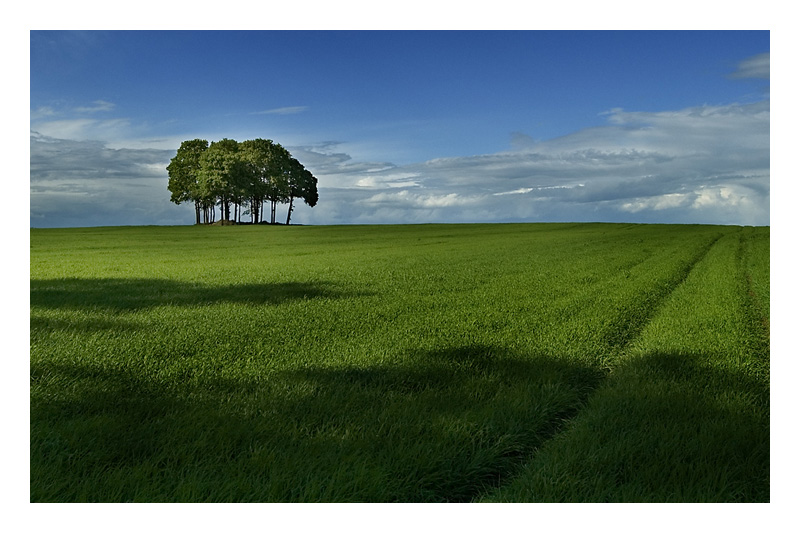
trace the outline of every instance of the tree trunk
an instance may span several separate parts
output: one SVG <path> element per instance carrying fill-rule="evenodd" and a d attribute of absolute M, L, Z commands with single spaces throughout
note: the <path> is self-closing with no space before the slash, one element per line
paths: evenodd
<path fill-rule="evenodd" d="M 194 202 L 195 206 L 196 224 L 197 225 L 201 224 L 200 213 L 200 204 L 199 200 Z"/>
<path fill-rule="evenodd" d="M 290 196 L 290 198 L 288 210 L 287 214 L 286 225 L 290 225 L 290 218 L 292 213 L 293 207 L 293 196 Z"/>

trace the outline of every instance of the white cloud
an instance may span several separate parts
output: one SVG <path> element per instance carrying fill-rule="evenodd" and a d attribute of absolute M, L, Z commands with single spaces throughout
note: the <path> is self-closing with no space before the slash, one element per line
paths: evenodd
<path fill-rule="evenodd" d="M 31 132 L 30 147 L 30 209 L 31 225 L 44 227 L 57 226 L 156 224 L 176 224 L 191 219 L 191 214 L 182 216 L 183 210 L 168 201 L 166 166 L 175 151 L 134 149 L 111 149 L 104 142 L 60 139 L 45 136 L 38 132 Z"/>
<path fill-rule="evenodd" d="M 57 113 L 53 107 L 49 106 L 41 106 L 36 109 L 31 111 L 30 118 L 34 120 L 55 116 Z"/>
<path fill-rule="evenodd" d="M 516 194 L 525 194 L 530 192 L 534 190 L 533 188 L 529 187 L 525 187 L 511 191 L 499 192 L 493 193 L 494 196 L 500 196 Z"/>
<path fill-rule="evenodd" d="M 43 135 L 56 139 L 87 140 L 103 139 L 107 141 L 112 141 L 127 138 L 130 133 L 130 121 L 123 118 L 103 120 L 84 118 L 41 121 L 33 122 L 32 128 Z"/>
<path fill-rule="evenodd" d="M 282 115 L 295 114 L 300 113 L 305 111 L 310 107 L 306 106 L 290 106 L 286 107 L 275 108 L 263 111 L 255 112 L 252 114 L 275 114 Z"/>
<path fill-rule="evenodd" d="M 618 108 L 607 112 L 608 125 L 578 131 L 570 135 L 539 142 L 515 134 L 515 150 L 467 157 L 443 158 L 402 166 L 354 162 L 341 153 L 317 154 L 315 173 L 322 187 L 337 187 L 337 196 L 344 197 L 348 188 L 383 187 L 386 191 L 352 200 L 359 208 L 351 211 L 351 220 L 374 222 L 404 222 L 424 214 L 429 222 L 443 221 L 578 220 L 642 221 L 736 224 L 769 224 L 770 139 L 770 112 L 768 100 L 748 105 L 704 106 L 664 112 L 628 112 Z"/>
<path fill-rule="evenodd" d="M 384 168 L 382 169 L 372 169 L 365 171 L 369 174 L 365 177 L 358 180 L 355 184 L 360 187 L 381 188 L 417 187 L 421 184 L 415 179 L 420 176 L 419 173 L 408 172 L 394 173 L 375 175 L 379 172 L 382 172 L 390 168 Z"/>
<path fill-rule="evenodd" d="M 383 205 L 387 205 L 398 208 L 436 208 L 462 206 L 471 205 L 480 201 L 480 197 L 476 196 L 464 196 L 457 193 L 441 194 L 422 192 L 412 192 L 407 190 L 396 192 L 384 192 L 376 194 L 362 201 L 363 204 Z"/>
<path fill-rule="evenodd" d="M 92 106 L 76 107 L 75 111 L 79 113 L 88 113 L 90 114 L 98 112 L 105 112 L 112 111 L 116 105 L 107 101 L 101 100 L 97 100 L 92 103 Z"/>
<path fill-rule="evenodd" d="M 730 75 L 733 78 L 751 78 L 770 79 L 770 53 L 764 53 L 752 57 L 740 62 L 737 71 Z"/>
<path fill-rule="evenodd" d="M 682 193 L 672 193 L 645 198 L 637 198 L 630 201 L 622 203 L 620 210 L 636 213 L 645 210 L 650 210 L 659 211 L 667 209 L 672 209 L 692 205 L 694 199 L 696 198 L 696 194 Z"/>

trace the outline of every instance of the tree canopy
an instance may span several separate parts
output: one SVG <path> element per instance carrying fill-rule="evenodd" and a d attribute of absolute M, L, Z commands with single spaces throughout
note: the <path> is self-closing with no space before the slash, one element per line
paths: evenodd
<path fill-rule="evenodd" d="M 193 202 L 195 207 L 195 224 L 212 223 L 216 218 L 216 206 L 220 207 L 220 219 L 241 222 L 241 216 L 248 215 L 251 223 L 264 222 L 264 203 L 269 203 L 269 223 L 276 224 L 277 204 L 289 203 L 286 224 L 290 223 L 295 199 L 301 199 L 312 208 L 318 203 L 317 179 L 284 147 L 268 139 L 255 139 L 240 142 L 226 138 L 209 144 L 205 139 L 184 140 L 167 167 L 169 177 L 168 188 L 173 203 Z"/>

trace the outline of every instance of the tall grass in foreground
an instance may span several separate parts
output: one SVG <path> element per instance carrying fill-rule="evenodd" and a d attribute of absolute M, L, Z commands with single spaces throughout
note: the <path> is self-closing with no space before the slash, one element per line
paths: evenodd
<path fill-rule="evenodd" d="M 552 501 L 637 502 L 642 501 L 703 502 L 769 502 L 769 356 L 768 333 L 762 326 L 764 297 L 748 290 L 751 278 L 764 279 L 765 242 L 763 233 L 747 228 L 740 233 L 725 235 L 673 294 L 618 362 L 609 376 L 565 431 L 547 443 L 512 482 L 488 497 L 485 501 Z"/>
<path fill-rule="evenodd" d="M 763 248 L 737 248 L 735 267 L 712 259 L 742 232 L 738 228 L 691 226 L 489 225 L 377 227 L 239 227 L 113 228 L 31 231 L 31 501 L 472 501 L 491 494 L 517 501 L 545 499 L 537 485 L 517 485 L 558 441 L 568 419 L 581 420 L 608 386 L 618 382 L 639 388 L 638 373 L 626 370 L 648 346 L 679 353 L 648 334 L 663 302 L 673 300 L 698 274 L 694 267 L 729 272 L 737 280 L 718 289 L 724 298 L 696 312 L 686 306 L 684 320 L 711 321 L 685 350 L 718 350 L 719 336 L 750 335 L 753 320 L 713 322 L 743 298 L 763 275 Z M 731 452 L 687 482 L 686 499 L 708 499 L 707 486 L 722 488 L 713 499 L 763 498 L 764 460 L 756 458 L 750 466 L 759 473 L 748 486 L 714 483 L 714 477 L 741 481 L 738 454 Z M 686 372 L 686 388 L 728 395 L 725 383 Z M 747 450 L 768 436 L 768 423 L 731 431 Z M 672 457 L 684 461 L 705 458 L 701 441 L 690 437 Z M 607 499 L 647 499 L 620 483 Z M 654 452 L 648 483 L 655 486 L 666 456 Z M 591 496 L 573 487 L 558 494 L 575 502 Z M 754 410 L 743 399 L 731 407 L 734 419 Z M 684 335 L 667 321 L 662 333 L 667 339 Z M 677 397 L 650 407 L 654 418 Z M 738 379 L 749 375 L 734 364 L 727 370 Z M 758 374 L 759 386 L 768 390 L 768 374 Z M 564 446 L 580 456 L 593 448 Z M 742 264 L 760 275 L 742 276 Z M 560 473 L 541 482 L 557 483 Z"/>

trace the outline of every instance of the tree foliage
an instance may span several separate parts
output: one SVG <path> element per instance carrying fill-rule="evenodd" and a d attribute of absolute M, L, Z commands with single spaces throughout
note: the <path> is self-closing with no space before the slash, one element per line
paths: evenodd
<path fill-rule="evenodd" d="M 293 158 L 290 159 L 288 176 L 289 204 L 286 223 L 288 225 L 290 221 L 291 214 L 293 210 L 293 202 L 294 198 L 302 198 L 307 205 L 314 207 L 318 201 L 317 178 L 312 175 L 300 162 Z"/>
<path fill-rule="evenodd" d="M 256 139 L 239 142 L 226 138 L 209 144 L 206 140 L 197 139 L 183 142 L 167 168 L 169 176 L 168 189 L 171 193 L 171 201 L 177 204 L 191 200 L 195 205 L 197 224 L 204 223 L 214 222 L 216 217 L 216 206 L 220 206 L 220 220 L 233 220 L 239 223 L 242 216 L 249 214 L 251 223 L 264 222 L 264 203 L 270 203 L 269 223 L 276 223 L 277 204 L 289 203 L 286 224 L 290 223 L 295 199 L 301 199 L 312 208 L 318 201 L 317 179 L 285 148 L 269 139 Z"/>
<path fill-rule="evenodd" d="M 200 212 L 202 205 L 199 176 L 201 168 L 200 158 L 208 148 L 208 141 L 199 139 L 183 141 L 175 156 L 167 167 L 169 176 L 168 189 L 171 193 L 171 201 L 177 204 L 188 201 L 195 202 L 196 224 L 200 224 Z"/>

